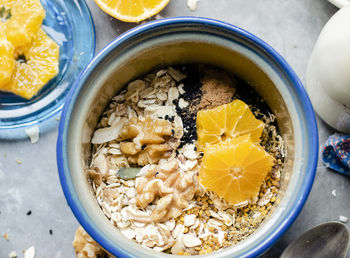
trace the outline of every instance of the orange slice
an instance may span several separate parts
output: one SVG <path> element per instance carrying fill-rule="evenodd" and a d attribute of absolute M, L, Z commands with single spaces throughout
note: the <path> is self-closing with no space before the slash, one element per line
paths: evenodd
<path fill-rule="evenodd" d="M 259 142 L 263 130 L 265 126 L 264 122 L 255 118 L 252 112 L 250 111 L 249 106 L 240 100 L 234 100 L 233 102 L 208 110 L 202 110 L 197 113 L 197 118 L 196 122 L 197 124 L 198 146 L 202 151 L 206 144 L 214 144 L 224 140 L 242 135 L 249 134 L 254 142 Z"/>
<path fill-rule="evenodd" d="M 270 155 L 259 145 L 253 142 L 248 135 L 242 136 L 212 145 L 207 145 L 204 150 L 204 154 L 199 174 L 199 181 L 207 190 L 212 191 L 232 205 L 238 204 L 250 200 L 258 195 L 263 181 L 267 174 L 271 169 L 274 163 L 274 158 Z"/>
<path fill-rule="evenodd" d="M 59 46 L 49 37 L 46 34 L 42 29 L 39 29 L 37 33 L 33 37 L 31 45 L 24 49 L 25 62 L 16 61 L 15 70 L 12 75 L 11 82 L 1 89 L 12 92 L 27 99 L 31 98 L 51 79 L 58 73 Z"/>
<path fill-rule="evenodd" d="M 31 42 L 32 38 L 37 32 L 41 26 L 43 20 L 45 16 L 45 11 L 41 5 L 40 0 L 0 0 L 0 8 L 4 8 L 3 10 L 9 11 L 9 16 L 7 11 L 6 14 L 7 17 L 1 17 L 0 22 L 3 22 L 6 28 L 7 39 L 12 43 L 18 53 L 22 54 L 23 48 Z"/>
<path fill-rule="evenodd" d="M 168 4 L 169 0 L 95 0 L 96 4 L 105 12 L 113 17 L 122 21 L 129 22 L 139 22 L 148 18 L 158 13 Z"/>

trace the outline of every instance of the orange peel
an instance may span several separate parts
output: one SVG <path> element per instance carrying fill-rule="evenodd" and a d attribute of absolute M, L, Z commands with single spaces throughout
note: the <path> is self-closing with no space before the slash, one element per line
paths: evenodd
<path fill-rule="evenodd" d="M 169 2 L 169 0 L 95 0 L 96 4 L 105 12 L 115 18 L 122 21 L 129 22 L 139 22 L 144 20 L 159 13 Z"/>

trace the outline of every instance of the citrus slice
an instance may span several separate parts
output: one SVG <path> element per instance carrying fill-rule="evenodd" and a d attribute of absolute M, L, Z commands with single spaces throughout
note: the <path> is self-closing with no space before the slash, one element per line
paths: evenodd
<path fill-rule="evenodd" d="M 1 89 L 8 91 L 10 91 L 27 99 L 31 98 L 51 79 L 58 73 L 58 66 L 59 48 L 57 44 L 49 37 L 46 34 L 42 29 L 39 29 L 35 36 L 33 37 L 31 45 L 25 48 L 23 56 L 18 60 L 16 61 L 15 70 L 12 75 L 11 82 Z"/>
<path fill-rule="evenodd" d="M 129 22 L 139 22 L 148 18 L 158 13 L 168 4 L 169 0 L 95 0 L 96 4 L 105 12 L 113 17 L 122 21 Z"/>
<path fill-rule="evenodd" d="M 207 145 L 204 150 L 204 154 L 199 174 L 199 181 L 207 190 L 212 191 L 232 205 L 238 204 L 252 199 L 258 195 L 263 181 L 267 174 L 271 169 L 274 163 L 274 158 L 263 149 L 260 145 L 253 142 L 249 135 L 244 135 L 226 141 L 211 145 Z"/>
<path fill-rule="evenodd" d="M 1 17 L 0 22 L 4 22 L 6 29 L 7 39 L 13 44 L 17 52 L 18 53 L 22 54 L 23 48 L 31 42 L 32 38 L 40 28 L 43 20 L 45 16 L 45 11 L 41 5 L 40 0 L 0 0 L 0 7 L 2 10 L 6 10 L 6 17 Z"/>
<path fill-rule="evenodd" d="M 14 54 L 14 49 L 13 45 L 9 42 L 1 31 L 1 27 L 0 29 L 0 89 L 10 82 L 12 74 L 14 70 L 15 65 Z"/>
<path fill-rule="evenodd" d="M 240 100 L 235 100 L 230 103 L 225 104 L 209 110 L 202 110 L 197 113 L 197 127 L 198 145 L 200 149 L 204 148 L 206 144 L 214 144 L 224 140 L 242 135 L 249 134 L 254 142 L 259 142 L 263 130 L 265 126 L 264 122 L 255 118 L 252 112 L 250 111 L 249 106 Z"/>

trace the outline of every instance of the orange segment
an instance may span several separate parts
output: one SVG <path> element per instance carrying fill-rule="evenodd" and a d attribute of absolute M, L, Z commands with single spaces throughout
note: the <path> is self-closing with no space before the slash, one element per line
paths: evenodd
<path fill-rule="evenodd" d="M 169 0 L 95 0 L 96 4 L 105 12 L 117 19 L 127 22 L 139 22 L 148 18 L 158 13 L 168 4 Z"/>
<path fill-rule="evenodd" d="M 249 135 L 244 135 L 226 141 L 211 145 L 207 145 L 204 150 L 204 155 L 199 174 L 200 183 L 209 191 L 214 191 L 220 197 L 224 199 L 229 203 L 233 205 L 248 201 L 257 196 L 264 179 L 274 164 L 274 158 L 270 155 L 259 145 L 253 142 Z"/>
<path fill-rule="evenodd" d="M 31 46 L 25 48 L 24 53 L 27 62 L 16 62 L 16 66 L 10 83 L 6 86 L 3 89 L 14 93 L 28 99 L 32 97 L 51 79 L 58 73 L 58 66 L 59 48 L 57 44 L 50 38 L 46 34 L 42 29 L 40 29 L 33 38 Z"/>
<path fill-rule="evenodd" d="M 7 84 L 10 82 L 12 73 L 13 73 L 15 65 L 14 54 L 14 48 L 13 46 L 6 38 L 2 33 L 0 27 L 0 89 L 1 89 Z"/>
<path fill-rule="evenodd" d="M 206 144 L 214 144 L 228 138 L 233 138 L 242 135 L 249 134 L 254 142 L 259 142 L 263 130 L 265 125 L 262 121 L 256 119 L 252 112 L 250 111 L 249 106 L 240 100 L 234 100 L 233 102 L 208 110 L 202 110 L 197 113 L 197 126 L 198 144 L 200 149 L 204 148 Z"/>
<path fill-rule="evenodd" d="M 3 7 L 10 10 L 10 17 L 4 21 L 6 28 L 7 39 L 12 43 L 19 53 L 21 53 L 24 47 L 30 43 L 33 37 L 39 29 L 45 16 L 45 11 L 41 5 L 40 0 L 0 0 L 0 8 Z"/>

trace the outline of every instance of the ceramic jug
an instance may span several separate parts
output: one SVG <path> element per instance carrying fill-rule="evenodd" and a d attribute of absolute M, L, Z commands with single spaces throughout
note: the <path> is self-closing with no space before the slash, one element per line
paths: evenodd
<path fill-rule="evenodd" d="M 307 90 L 315 110 L 324 121 L 331 126 L 341 132 L 350 133 L 350 5 L 347 5 L 338 11 L 327 23 L 322 30 L 316 43 L 310 58 L 307 69 L 306 84 Z"/>

